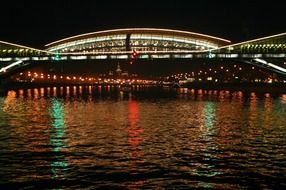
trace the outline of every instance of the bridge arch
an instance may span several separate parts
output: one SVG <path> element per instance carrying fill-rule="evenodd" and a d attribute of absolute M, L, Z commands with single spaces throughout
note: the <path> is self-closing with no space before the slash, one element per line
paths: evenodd
<path fill-rule="evenodd" d="M 125 54 L 131 51 L 138 51 L 143 52 L 154 51 L 158 52 L 175 51 L 202 52 L 221 47 L 230 44 L 228 40 L 208 35 L 191 32 L 176 30 L 152 28 L 129 28 L 125 29 L 118 29 L 95 32 L 78 35 L 59 40 L 46 45 L 47 51 L 56 52 L 63 54 L 80 54 L 85 53 L 85 54 L 108 53 Z"/>

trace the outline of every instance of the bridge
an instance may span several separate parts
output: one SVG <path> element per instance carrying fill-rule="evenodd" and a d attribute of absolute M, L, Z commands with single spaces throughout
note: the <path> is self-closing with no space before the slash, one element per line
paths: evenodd
<path fill-rule="evenodd" d="M 53 42 L 45 45 L 45 49 L 38 49 L 7 42 L 0 41 L 0 75 L 4 75 L 18 68 L 24 68 L 32 62 L 45 61 L 85 60 L 93 59 L 97 60 L 106 59 L 130 60 L 141 59 L 232 59 L 239 60 L 247 64 L 251 64 L 268 69 L 274 72 L 286 75 L 286 70 L 283 66 L 271 63 L 266 59 L 280 59 L 285 62 L 286 54 L 286 33 L 279 34 L 242 42 L 233 44 L 228 40 L 208 35 L 185 31 L 165 29 L 147 28 L 131 28 L 129 29 L 119 29 L 88 33 L 70 37 Z"/>

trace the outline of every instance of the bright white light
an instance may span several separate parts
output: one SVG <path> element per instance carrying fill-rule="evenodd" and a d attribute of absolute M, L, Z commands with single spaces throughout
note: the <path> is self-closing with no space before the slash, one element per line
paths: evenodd
<path fill-rule="evenodd" d="M 271 63 L 268 63 L 267 61 L 260 59 L 256 58 L 258 59 L 253 59 L 258 62 L 266 65 L 270 67 L 274 68 L 278 70 L 286 73 L 286 69 Z"/>
<path fill-rule="evenodd" d="M 153 40 L 164 41 L 179 42 L 183 43 L 192 44 L 200 46 L 205 46 L 209 48 L 218 48 L 218 46 L 210 43 L 208 43 L 204 41 L 200 41 L 196 39 L 185 38 L 181 38 L 173 36 L 168 36 L 164 35 L 162 36 L 144 35 L 143 34 L 139 36 L 135 35 L 131 35 L 131 39 L 142 40 Z"/>
<path fill-rule="evenodd" d="M 63 56 L 62 55 L 61 60 L 67 60 L 68 59 L 67 56 Z"/>
<path fill-rule="evenodd" d="M 173 55 L 174 58 L 193 58 L 193 55 L 191 54 L 176 54 L 178 55 Z"/>
<path fill-rule="evenodd" d="M 0 74 L 2 72 L 6 72 L 6 70 L 19 64 L 23 62 L 24 61 L 20 60 L 18 61 L 17 61 L 7 66 L 0 69 Z"/>
<path fill-rule="evenodd" d="M 209 42 L 196 39 L 178 37 L 174 36 L 169 36 L 165 35 L 161 36 L 151 35 L 153 34 L 146 35 L 148 34 L 143 34 L 139 36 L 137 35 L 131 35 L 131 40 L 151 40 L 166 41 L 177 42 L 182 43 L 191 44 L 204 47 L 204 46 L 208 48 L 213 49 L 218 48 L 218 45 Z M 73 47 L 74 46 L 82 45 L 97 42 L 104 41 L 117 40 L 116 36 L 105 36 L 103 37 L 91 38 L 83 40 L 79 40 L 58 45 L 48 49 L 48 50 L 53 52 L 55 51 Z M 122 36 L 120 39 L 124 39 Z M 157 43 L 153 44 L 156 45 L 156 44 Z"/>
<path fill-rule="evenodd" d="M 173 50 L 167 51 L 155 51 L 151 50 L 149 51 L 138 51 L 138 53 L 147 54 L 151 54 L 156 53 L 154 54 L 165 53 L 201 53 L 206 51 L 198 50 L 181 50 L 171 51 Z M 103 56 L 110 55 L 117 55 L 122 54 L 120 55 L 127 54 L 132 54 L 132 51 L 110 51 L 108 52 L 85 52 L 84 54 L 87 55 L 105 55 Z M 70 52 L 66 53 L 61 53 L 61 55 L 69 55 L 74 56 L 78 55 L 79 56 L 83 54 L 83 53 L 81 52 Z M 94 59 L 93 56 L 91 56 L 91 59 Z"/>
<path fill-rule="evenodd" d="M 286 56 L 286 54 L 280 53 L 282 54 L 266 54 L 266 57 L 281 58 L 285 58 Z"/>
<path fill-rule="evenodd" d="M 42 57 L 39 59 L 44 60 L 49 60 L 49 57 Z"/>
<path fill-rule="evenodd" d="M 107 41 L 116 40 L 125 40 L 126 36 L 127 35 L 111 35 L 109 36 L 97 37 L 85 39 L 83 40 L 79 40 L 62 44 L 61 44 L 47 50 L 54 52 L 52 51 L 55 51 L 70 48 L 70 47 L 75 46 L 87 44 L 91 43 Z"/>
<path fill-rule="evenodd" d="M 39 60 L 39 57 L 32 57 L 32 60 L 37 60 L 35 61 Z"/>
<path fill-rule="evenodd" d="M 152 58 L 170 58 L 170 55 L 151 55 Z"/>
<path fill-rule="evenodd" d="M 215 37 L 213 36 L 197 33 L 185 31 L 175 30 L 167 29 L 149 28 L 127 28 L 125 29 L 117 29 L 101 31 L 88 33 L 73 36 L 56 41 L 45 45 L 46 46 L 51 46 L 57 43 L 59 43 L 70 40 L 86 36 L 93 35 L 108 33 L 119 32 L 124 32 L 137 33 L 141 31 L 153 31 L 168 32 L 181 34 L 188 35 L 192 35 L 198 37 L 196 38 L 205 37 L 215 40 L 222 41 L 228 43 L 230 43 L 230 41 L 220 38 Z"/>
<path fill-rule="evenodd" d="M 70 56 L 71 60 L 82 60 L 87 59 L 87 56 L 71 56 L 71 58 Z"/>
<path fill-rule="evenodd" d="M 143 55 L 138 56 L 143 59 L 148 59 L 149 57 L 150 56 L 145 54 Z"/>
<path fill-rule="evenodd" d="M 107 59 L 107 55 L 101 55 L 97 56 L 92 56 L 92 58 L 97 59 Z"/>
<path fill-rule="evenodd" d="M 22 58 L 16 58 L 16 60 L 26 61 L 30 60 L 30 57 L 26 57 Z"/>
<path fill-rule="evenodd" d="M 12 61 L 12 58 L 0 58 L 1 61 Z"/>
<path fill-rule="evenodd" d="M 262 54 L 254 54 L 253 57 L 257 58 L 261 58 L 262 56 Z"/>
<path fill-rule="evenodd" d="M 272 63 L 268 63 L 269 66 L 279 70 L 286 73 L 286 69 L 283 68 L 273 64 Z"/>
<path fill-rule="evenodd" d="M 116 57 L 119 59 L 128 59 L 128 55 L 117 55 Z"/>
<path fill-rule="evenodd" d="M 255 60 L 255 61 L 265 64 L 267 64 L 267 61 L 257 58 L 253 60 Z"/>
<path fill-rule="evenodd" d="M 232 58 L 237 58 L 238 56 L 238 54 L 230 54 L 229 57 Z"/>

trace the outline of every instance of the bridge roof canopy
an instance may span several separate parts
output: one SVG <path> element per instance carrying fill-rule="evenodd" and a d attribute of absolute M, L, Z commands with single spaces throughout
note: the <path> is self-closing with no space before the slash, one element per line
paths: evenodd
<path fill-rule="evenodd" d="M 228 44 L 230 45 L 223 46 L 215 50 L 216 51 L 225 52 L 229 52 L 229 51 L 233 53 L 237 52 L 240 53 L 286 53 L 286 33 L 279 33 L 281 34 L 272 35 L 264 37 L 246 41 L 233 44 Z"/>
<path fill-rule="evenodd" d="M 0 41 L 0 57 L 8 57 L 23 56 L 36 55 L 40 55 L 49 54 L 50 52 L 43 50 L 38 49 L 17 44 L 3 41 Z"/>
<path fill-rule="evenodd" d="M 47 44 L 46 46 L 48 51 L 61 52 L 63 53 L 68 52 L 75 52 L 108 51 L 106 52 L 115 51 L 128 51 L 133 50 L 146 51 L 175 50 L 173 51 L 184 50 L 195 50 L 200 51 L 204 50 L 213 49 L 230 44 L 230 41 L 220 38 L 208 35 L 197 33 L 185 31 L 167 29 L 149 28 L 129 28 L 125 29 L 120 29 L 108 30 L 83 34 L 78 35 L 66 38 Z"/>

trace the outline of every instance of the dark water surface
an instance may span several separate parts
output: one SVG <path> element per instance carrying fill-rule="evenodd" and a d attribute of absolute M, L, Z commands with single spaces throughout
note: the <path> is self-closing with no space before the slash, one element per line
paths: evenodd
<path fill-rule="evenodd" d="M 200 188 L 223 189 L 286 189 L 286 95 L 249 93 L 222 91 L 196 91 L 188 89 L 168 90 L 136 90 L 132 92 L 123 92 L 113 87 L 71 86 L 9 91 L 7 96 L 0 97 L 0 183 L 1 189 L 185 189 Z"/>

